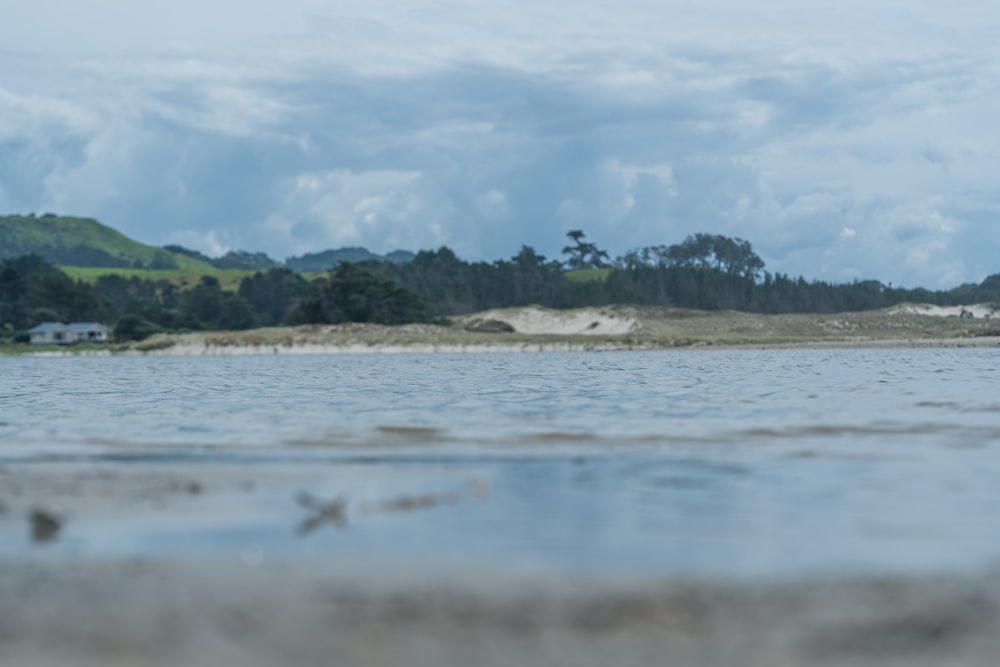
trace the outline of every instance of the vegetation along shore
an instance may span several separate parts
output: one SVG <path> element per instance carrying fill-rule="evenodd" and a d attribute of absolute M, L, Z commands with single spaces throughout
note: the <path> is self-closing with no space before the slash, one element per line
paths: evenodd
<path fill-rule="evenodd" d="M 569 232 L 562 260 L 548 259 L 526 245 L 510 259 L 470 263 L 447 248 L 376 255 L 358 247 L 324 251 L 278 262 L 261 253 L 235 251 L 214 259 L 180 246 L 152 247 L 137 242 L 94 220 L 50 215 L 0 216 L 0 352 L 36 353 L 29 332 L 42 323 L 101 323 L 111 329 L 113 344 L 89 343 L 60 347 L 65 352 L 142 352 L 269 351 L 405 349 L 650 349 L 718 345 L 876 344 L 958 340 L 982 343 L 1000 333 L 1000 274 L 947 290 L 897 288 L 874 280 L 833 284 L 769 272 L 747 240 L 697 233 L 674 244 L 635 249 L 613 259 L 577 229 Z"/>

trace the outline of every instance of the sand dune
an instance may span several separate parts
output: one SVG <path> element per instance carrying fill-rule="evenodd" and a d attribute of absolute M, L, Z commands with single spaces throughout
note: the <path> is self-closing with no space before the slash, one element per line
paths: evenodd
<path fill-rule="evenodd" d="M 512 326 L 515 332 L 532 335 L 620 335 L 630 333 L 639 327 L 636 319 L 617 314 L 611 310 L 587 308 L 568 310 L 558 310 L 534 306 L 527 307 L 492 310 L 477 314 L 470 320 L 477 321 L 494 320 L 504 322 Z"/>

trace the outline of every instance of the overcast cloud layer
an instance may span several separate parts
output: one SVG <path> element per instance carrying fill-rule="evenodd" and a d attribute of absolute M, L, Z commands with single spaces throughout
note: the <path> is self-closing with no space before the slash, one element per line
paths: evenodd
<path fill-rule="evenodd" d="M 378 0 L 365 3 L 237 0 L 35 0 L 4 7 L 0 31 L 0 212 L 53 212 L 93 216 L 148 244 L 179 243 L 214 255 L 237 247 L 278 257 L 357 244 L 378 252 L 448 246 L 467 259 L 509 258 L 524 244 L 557 258 L 568 230 L 580 229 L 613 256 L 640 246 L 677 242 L 700 230 L 748 239 L 773 271 L 836 281 L 871 278 L 906 286 L 949 287 L 1000 272 L 1000 58 L 1000 10 L 985 2 L 827 2 L 774 0 L 689 2 L 628 0 L 623 2 Z"/>

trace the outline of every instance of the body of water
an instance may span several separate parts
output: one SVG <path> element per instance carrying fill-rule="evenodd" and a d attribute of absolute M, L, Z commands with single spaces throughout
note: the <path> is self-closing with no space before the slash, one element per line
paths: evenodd
<path fill-rule="evenodd" d="M 846 349 L 522 354 L 404 354 L 213 357 L 76 357 L 0 359 L 0 503 L 13 508 L 28 479 L 63 486 L 78 478 L 137 479 L 163 469 L 200 480 L 190 514 L 122 505 L 122 512 L 74 510 L 71 494 L 57 498 L 68 521 L 59 538 L 41 546 L 15 511 L 0 514 L 0 556 L 28 557 L 240 554 L 240 558 L 313 558 L 380 561 L 395 567 L 480 565 L 668 575 L 771 576 L 850 572 L 947 571 L 1000 565 L 1000 351 L 989 349 Z M 221 472 L 240 478 L 229 491 L 212 489 Z"/>

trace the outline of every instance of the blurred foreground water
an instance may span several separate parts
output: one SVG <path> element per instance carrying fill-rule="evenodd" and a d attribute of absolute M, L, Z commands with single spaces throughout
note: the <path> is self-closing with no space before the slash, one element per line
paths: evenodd
<path fill-rule="evenodd" d="M 845 349 L 521 354 L 403 354 L 213 357 L 77 357 L 0 359 L 0 511 L 0 558 L 209 557 L 251 565 L 276 559 L 375 564 L 392 571 L 456 572 L 466 568 L 638 575 L 791 578 L 807 575 L 953 572 L 1000 565 L 1000 460 L 1000 351 L 989 349 Z M 28 529 L 27 513 L 38 506 L 60 519 L 60 530 L 47 540 Z"/>

